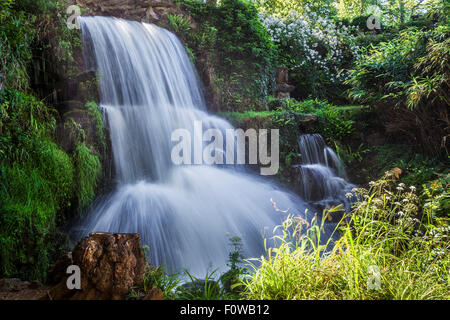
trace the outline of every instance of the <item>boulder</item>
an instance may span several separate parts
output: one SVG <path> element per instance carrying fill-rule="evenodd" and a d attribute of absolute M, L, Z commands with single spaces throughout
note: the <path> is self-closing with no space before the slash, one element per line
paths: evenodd
<path fill-rule="evenodd" d="M 67 283 L 68 274 L 63 278 L 61 282 L 50 290 L 49 294 L 51 298 L 57 300 L 62 299 L 85 300 L 107 300 L 111 299 L 116 300 L 125 299 L 131 288 L 143 284 L 146 262 L 143 251 L 140 245 L 140 234 L 97 233 L 91 233 L 89 236 L 81 240 L 72 253 L 73 264 L 80 268 L 81 276 L 81 289 L 76 289 L 68 290 Z"/>

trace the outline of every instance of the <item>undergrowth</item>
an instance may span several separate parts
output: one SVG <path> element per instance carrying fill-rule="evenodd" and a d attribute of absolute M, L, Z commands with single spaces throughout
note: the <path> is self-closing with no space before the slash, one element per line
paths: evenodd
<path fill-rule="evenodd" d="M 337 231 L 341 233 L 340 239 L 335 242 L 331 250 L 326 250 L 328 244 L 318 245 L 317 236 L 322 232 L 302 232 L 305 228 L 303 220 L 291 216 L 281 225 L 282 235 L 276 237 L 280 246 L 268 249 L 267 256 L 253 262 L 253 273 L 242 282 L 245 286 L 244 298 L 250 299 L 449 299 L 450 286 L 449 267 L 449 237 L 448 212 L 438 217 L 432 198 L 428 198 L 429 205 L 420 210 L 419 200 L 415 186 L 406 187 L 403 183 L 395 183 L 398 174 L 395 170 L 389 172 L 381 179 L 372 183 L 368 189 L 362 188 L 355 189 L 349 196 L 359 198 L 351 212 L 340 223 Z M 448 184 L 440 189 L 441 196 L 448 199 Z M 321 230 L 322 226 L 313 220 L 312 229 Z"/>

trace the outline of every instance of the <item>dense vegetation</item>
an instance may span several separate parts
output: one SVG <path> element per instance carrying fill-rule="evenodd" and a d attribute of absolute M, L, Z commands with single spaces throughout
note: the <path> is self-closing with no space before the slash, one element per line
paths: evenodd
<path fill-rule="evenodd" d="M 332 246 L 320 245 L 321 219 L 314 219 L 307 232 L 305 222 L 292 216 L 279 227 L 282 232 L 278 248 L 268 248 L 267 256 L 257 261 L 243 262 L 238 238 L 231 238 L 230 270 L 215 281 L 216 273 L 207 274 L 204 281 L 190 276 L 191 284 L 180 287 L 177 275 L 166 275 L 162 267 L 148 268 L 143 287 L 130 292 L 130 298 L 137 298 L 154 286 L 160 287 L 167 298 L 184 299 L 448 299 L 450 290 L 449 267 L 449 130 L 449 3 L 443 0 L 417 1 L 314 0 L 232 0 L 212 1 L 180 0 L 176 3 L 183 14 L 167 14 L 168 27 L 182 39 L 205 84 L 211 108 L 240 128 L 280 128 L 281 163 L 279 181 L 292 186 L 291 166 L 299 162 L 297 139 L 301 133 L 320 133 L 345 164 L 351 180 L 362 186 L 347 196 L 356 200 L 352 210 L 345 215 L 336 230 L 341 236 Z M 38 77 L 34 63 L 41 61 L 41 69 L 58 69 L 54 82 L 71 79 L 79 73 L 77 55 L 81 45 L 78 31 L 64 27 L 66 1 L 2 0 L 0 7 L 0 276 L 43 280 L 49 266 L 67 246 L 67 236 L 59 228 L 71 218 L 82 214 L 96 196 L 104 168 L 107 139 L 95 95 L 91 93 L 96 80 L 80 83 L 83 98 L 68 112 L 49 99 L 50 91 L 39 91 L 32 79 Z M 289 98 L 276 97 L 275 73 L 280 65 L 289 69 L 289 83 L 296 87 Z M 366 280 L 374 272 L 380 274 L 380 287 L 372 288 Z M 340 208 L 328 208 L 324 214 L 331 215 Z M 379 27 L 369 28 L 370 22 L 379 21 Z"/>
<path fill-rule="evenodd" d="M 321 224 L 315 219 L 309 229 L 304 233 L 306 221 L 290 218 L 282 224 L 283 234 L 278 237 L 279 247 L 269 250 L 268 256 L 258 261 L 261 265 L 249 279 L 244 279 L 246 289 L 244 296 L 251 299 L 420 299 L 447 299 L 449 282 L 448 267 L 449 233 L 448 226 L 443 220 L 442 212 L 436 212 L 429 194 L 427 195 L 424 208 L 419 211 L 418 197 L 414 186 L 407 187 L 402 183 L 395 184 L 395 171 L 390 171 L 379 181 L 371 182 L 369 189 L 361 188 L 348 196 L 358 195 L 362 200 L 354 206 L 353 211 L 341 221 L 341 238 L 333 244 L 333 250 L 327 250 L 327 244 L 320 245 Z M 441 181 L 441 186 L 449 181 Z"/>
<path fill-rule="evenodd" d="M 41 100 L 31 87 L 32 63 L 36 58 L 36 52 L 44 52 L 51 45 L 48 40 L 49 33 L 53 34 L 52 41 L 60 41 L 54 49 L 62 66 L 66 66 L 66 62 L 72 59 L 70 55 L 72 44 L 64 46 L 64 39 L 71 37 L 60 24 L 49 32 L 46 28 L 46 21 L 37 21 L 36 14 L 43 18 L 55 15 L 55 10 L 62 6 L 60 2 L 10 1 L 0 3 L 0 49 L 2 62 L 0 66 L 0 246 L 0 275 L 8 277 L 17 276 L 26 279 L 36 279 L 43 280 L 50 263 L 54 262 L 63 250 L 67 250 L 67 236 L 59 231 L 59 227 L 75 212 L 88 205 L 94 196 L 101 171 L 99 157 L 93 152 L 94 148 L 85 143 L 83 129 L 78 126 L 78 135 L 76 148 L 72 151 L 63 149 L 57 136 L 60 116 L 58 110 Z M 98 119 L 99 113 L 96 105 L 91 103 L 87 109 Z M 104 131 L 100 115 L 99 131 Z M 61 50 L 63 45 L 67 51 Z"/>

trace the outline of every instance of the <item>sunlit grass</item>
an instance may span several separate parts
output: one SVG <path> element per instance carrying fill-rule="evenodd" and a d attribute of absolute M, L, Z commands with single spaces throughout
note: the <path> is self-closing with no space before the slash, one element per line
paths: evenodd
<path fill-rule="evenodd" d="M 318 236 L 323 225 L 315 220 L 309 230 L 305 232 L 304 222 L 291 216 L 280 226 L 282 234 L 274 238 L 280 245 L 274 248 L 268 248 L 266 256 L 252 261 L 253 273 L 242 282 L 245 287 L 244 297 L 248 299 L 415 299 L 450 299 L 448 218 L 432 218 L 432 212 L 425 209 L 422 216 L 418 215 L 417 198 L 412 187 L 408 192 L 402 184 L 394 186 L 391 172 L 381 180 L 372 183 L 370 190 L 358 189 L 354 191 L 361 199 L 355 206 L 352 212 L 342 220 L 338 227 L 341 236 L 330 249 L 330 243 L 318 245 L 319 241 Z M 430 230 L 441 230 L 437 239 Z"/>

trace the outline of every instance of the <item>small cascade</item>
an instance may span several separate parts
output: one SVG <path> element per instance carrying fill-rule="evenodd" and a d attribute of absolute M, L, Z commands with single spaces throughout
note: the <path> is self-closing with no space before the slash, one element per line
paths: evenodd
<path fill-rule="evenodd" d="M 296 165 L 298 186 L 298 191 L 304 200 L 314 203 L 320 208 L 322 208 L 344 204 L 344 209 L 349 210 L 352 202 L 346 196 L 355 186 L 348 182 L 346 172 L 342 163 L 336 154 L 331 148 L 327 146 L 323 138 L 320 134 L 306 134 L 300 136 L 298 140 L 299 149 L 302 159 L 302 164 Z"/>

